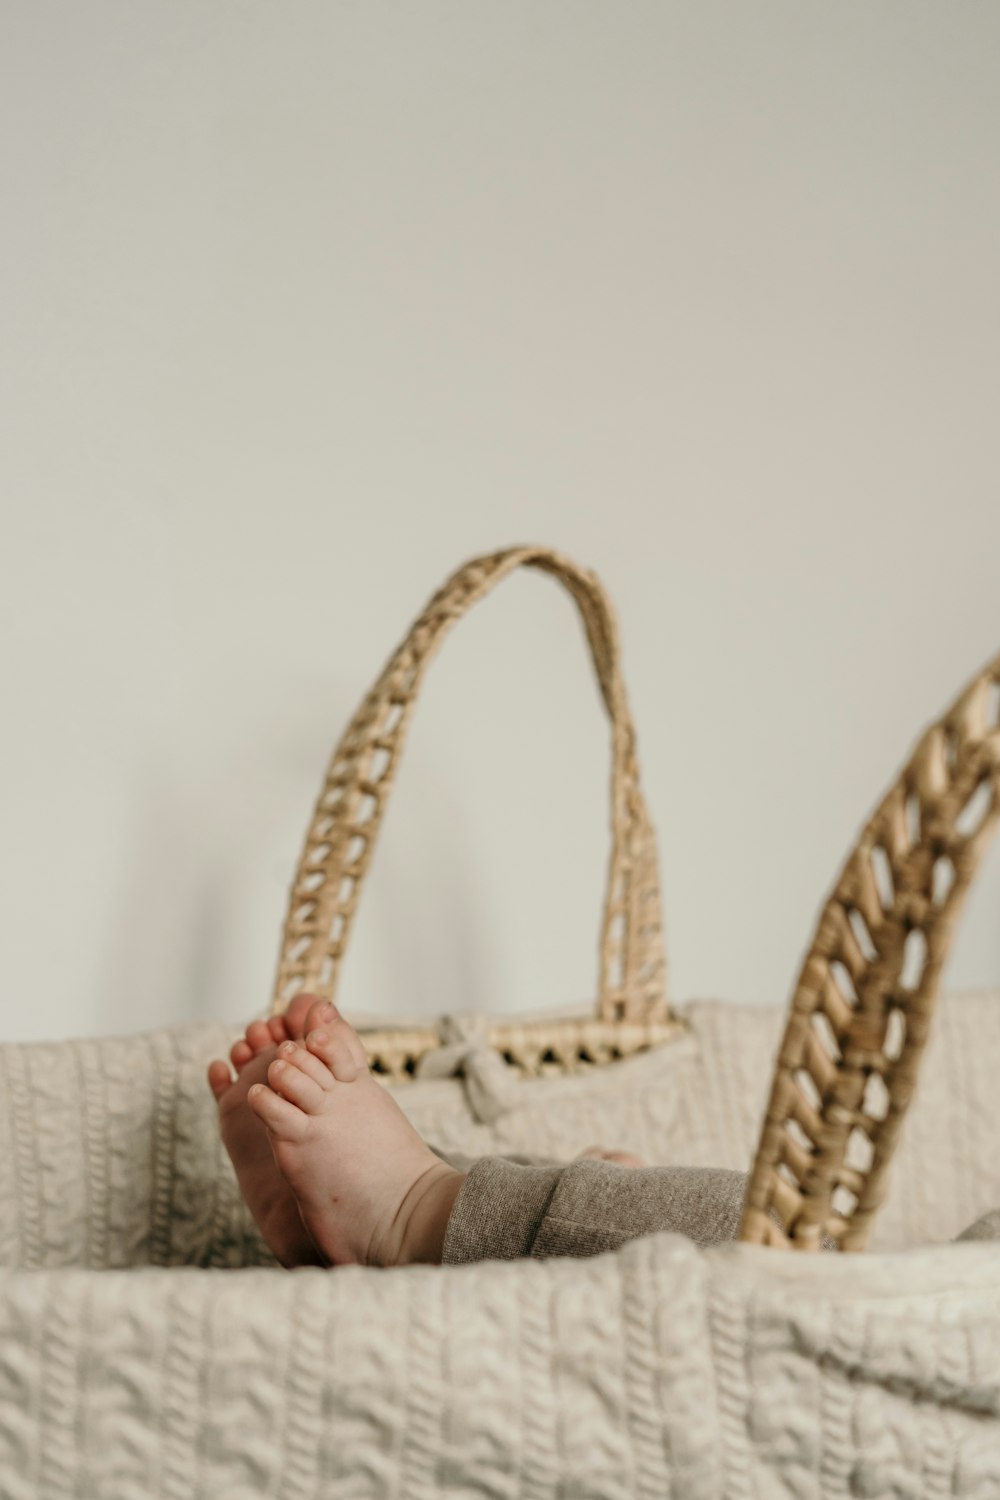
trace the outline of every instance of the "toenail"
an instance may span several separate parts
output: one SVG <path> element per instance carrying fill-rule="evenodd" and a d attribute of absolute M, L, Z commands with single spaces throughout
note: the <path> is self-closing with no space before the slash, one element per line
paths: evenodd
<path fill-rule="evenodd" d="M 294 1053 L 296 1045 L 293 1041 L 286 1041 L 278 1048 L 279 1052 L 288 1055 Z"/>
<path fill-rule="evenodd" d="M 248 1092 L 248 1098 L 257 1095 L 263 1091 L 263 1086 L 259 1083 L 254 1083 L 250 1088 Z"/>
<path fill-rule="evenodd" d="M 310 1039 L 315 1043 L 321 1045 L 326 1043 L 329 1039 L 328 1035 L 325 1031 L 317 1030 L 310 1033 Z"/>
<path fill-rule="evenodd" d="M 338 1013 L 337 1009 L 332 1003 L 328 1003 L 324 1007 L 321 1013 L 324 1019 L 333 1019 L 337 1017 Z"/>

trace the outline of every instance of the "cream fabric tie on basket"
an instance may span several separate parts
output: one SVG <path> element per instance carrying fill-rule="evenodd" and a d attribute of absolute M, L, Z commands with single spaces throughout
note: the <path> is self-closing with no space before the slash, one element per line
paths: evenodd
<path fill-rule="evenodd" d="M 424 1054 L 417 1064 L 415 1076 L 421 1080 L 441 1079 L 462 1075 L 469 1107 L 474 1118 L 481 1123 L 490 1124 L 517 1105 L 523 1092 L 519 1073 L 507 1064 L 497 1049 L 490 1045 L 491 1024 L 487 1016 L 470 1013 L 443 1015 L 438 1022 L 440 1045 Z"/>

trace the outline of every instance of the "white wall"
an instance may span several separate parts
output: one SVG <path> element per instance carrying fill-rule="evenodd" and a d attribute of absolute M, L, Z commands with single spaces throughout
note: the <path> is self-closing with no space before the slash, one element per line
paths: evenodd
<path fill-rule="evenodd" d="M 650 801 L 661 835 L 674 993 L 763 1001 L 786 996 L 820 902 L 852 837 L 923 725 L 1000 644 L 997 381 L 1000 377 L 1000 11 L 994 6 L 917 3 L 462 3 L 17 3 L 7 0 L 0 62 L 3 343 L 1 666 L 6 706 L 2 782 L 3 1035 L 22 1038 L 132 1030 L 199 1016 L 244 1017 L 266 1004 L 287 886 L 332 739 L 426 595 L 466 555 L 517 540 L 548 541 L 598 569 L 617 599 Z M 514 579 L 456 634 L 428 681 L 340 993 L 350 1013 L 566 1005 L 591 997 L 605 841 L 606 738 L 574 614 L 547 579 Z M 993 857 L 968 912 L 950 977 L 956 985 L 1000 983 L 1000 863 Z"/>

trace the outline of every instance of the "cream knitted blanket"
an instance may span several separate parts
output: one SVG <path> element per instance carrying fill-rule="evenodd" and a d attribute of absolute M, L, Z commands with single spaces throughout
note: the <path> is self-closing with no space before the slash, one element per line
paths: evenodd
<path fill-rule="evenodd" d="M 0 1298 L 0 1491 L 7 1500 L 80 1497 L 96 1500 L 228 1500 L 264 1496 L 436 1500 L 443 1495 L 615 1500 L 762 1496 L 993 1497 L 1000 1495 L 1000 1258 L 995 1247 L 973 1245 L 860 1259 L 786 1257 L 752 1246 L 699 1251 L 679 1237 L 661 1234 L 589 1261 L 516 1262 L 392 1271 L 56 1271 L 7 1275 Z"/>
<path fill-rule="evenodd" d="M 851 1257 L 786 1255 L 747 1246 L 699 1250 L 676 1236 L 656 1235 L 589 1261 L 524 1262 L 394 1271 L 278 1272 L 250 1226 L 215 1136 L 202 1065 L 227 1038 L 220 1028 L 192 1027 L 121 1040 L 0 1049 L 0 1387 L 0 1495 L 5 1500 L 335 1496 L 668 1497 L 1000 1496 L 1000 1249 L 988 1242 Z M 435 1143 L 470 1152 L 513 1149 L 566 1154 L 598 1138 L 644 1151 L 653 1160 L 747 1167 L 781 1014 L 708 1004 L 690 1008 L 691 1037 L 661 1052 L 576 1080 L 525 1085 L 512 1110 L 487 1127 L 471 1119 L 460 1083 L 416 1084 L 400 1098 Z M 885 1245 L 945 1240 L 1000 1199 L 1000 1007 L 994 994 L 944 1001 L 919 1097 L 907 1125 L 882 1226 Z"/>

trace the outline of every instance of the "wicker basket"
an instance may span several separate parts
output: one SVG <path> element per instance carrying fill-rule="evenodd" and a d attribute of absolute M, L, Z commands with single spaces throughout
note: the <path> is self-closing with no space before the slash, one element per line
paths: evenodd
<path fill-rule="evenodd" d="M 667 1005 L 656 845 L 639 780 L 635 737 L 621 672 L 619 644 L 613 610 L 597 578 L 549 549 L 522 546 L 472 560 L 457 571 L 431 599 L 363 701 L 332 756 L 311 822 L 290 897 L 271 1009 L 277 1013 L 301 990 L 333 998 L 353 919 L 424 672 L 452 626 L 476 603 L 512 572 L 525 565 L 548 573 L 565 585 L 579 609 L 610 724 L 612 747 L 611 810 L 612 846 L 602 924 L 596 1015 L 579 1018 L 498 1023 L 489 1027 L 488 1042 L 518 1073 L 570 1072 L 610 1062 L 671 1040 L 685 1029 Z M 430 1027 L 402 1027 L 362 1033 L 374 1070 L 397 1081 L 413 1077 L 424 1056 L 442 1045 L 441 1032 Z"/>

